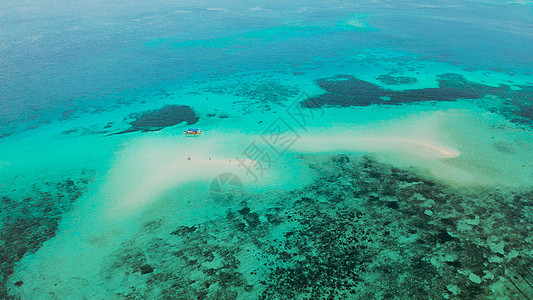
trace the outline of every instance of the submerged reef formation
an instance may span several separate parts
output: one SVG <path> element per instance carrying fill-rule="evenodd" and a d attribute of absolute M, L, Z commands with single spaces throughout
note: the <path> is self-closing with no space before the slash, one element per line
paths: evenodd
<path fill-rule="evenodd" d="M 306 99 L 302 103 L 302 107 L 313 108 L 320 107 L 324 105 L 331 105 L 344 107 L 353 106 L 366 106 L 378 104 L 397 104 L 427 101 L 453 101 L 460 98 L 475 99 L 481 98 L 481 95 L 475 91 L 468 89 L 463 89 L 456 87 L 446 87 L 417 89 L 398 91 L 393 91 L 384 89 L 377 85 L 363 80 L 358 79 L 350 75 L 337 75 L 337 76 L 317 80 L 317 84 L 328 93 Z"/>
<path fill-rule="evenodd" d="M 261 207 L 262 195 L 247 198 L 237 207 L 230 207 L 225 216 L 201 224 L 175 225 L 165 223 L 163 218 L 147 222 L 133 239 L 124 243 L 122 249 L 110 256 L 102 273 L 108 278 L 120 278 L 127 286 L 117 295 L 129 299 L 161 298 L 204 299 L 233 299 L 240 298 L 269 299 L 344 299 L 351 298 L 374 299 L 480 299 L 505 296 L 516 298 L 533 291 L 528 282 L 528 272 L 532 272 L 530 259 L 533 254 L 533 238 L 529 234 L 533 228 L 533 190 L 519 192 L 481 189 L 460 189 L 444 185 L 409 170 L 401 170 L 363 156 L 336 155 L 332 156 L 311 156 L 304 158 L 310 168 L 320 170 L 320 177 L 308 187 L 279 195 L 279 203 L 269 207 Z"/>
<path fill-rule="evenodd" d="M 66 178 L 57 182 L 47 182 L 43 184 L 35 184 L 25 191 L 0 191 L 0 222 L 1 226 L 0 235 L 0 299 L 12 299 L 8 294 L 6 284 L 9 277 L 13 273 L 15 263 L 21 259 L 26 253 L 32 253 L 38 250 L 44 242 L 55 236 L 59 221 L 64 213 L 70 210 L 74 202 L 81 197 L 86 190 L 88 185 L 93 179 L 92 171 L 83 171 L 78 178 Z M 23 278 L 15 278 L 19 280 L 14 284 L 18 286 L 23 285 Z"/>
<path fill-rule="evenodd" d="M 133 120 L 129 122 L 130 126 L 128 129 L 113 134 L 121 134 L 139 131 L 144 132 L 161 130 L 167 127 L 173 126 L 184 122 L 188 125 L 194 124 L 198 122 L 199 118 L 190 106 L 180 105 L 166 105 L 159 109 L 130 114 L 127 118 Z"/>
<path fill-rule="evenodd" d="M 333 158 L 328 167 L 318 164 L 323 173 L 322 178 L 305 191 L 294 192 L 292 197 L 300 197 L 291 208 L 295 220 L 303 227 L 286 237 L 278 251 L 303 254 L 305 259 L 295 260 L 291 266 L 271 268 L 273 276 L 267 283 L 266 298 L 282 295 L 292 297 L 304 295 L 308 298 L 349 297 L 376 299 L 431 299 L 454 298 L 468 299 L 485 298 L 493 294 L 518 296 L 522 292 L 513 285 L 522 284 L 522 290 L 533 291 L 522 278 L 513 278 L 516 270 L 529 264 L 532 251 L 533 238 L 528 238 L 528 231 L 533 228 L 533 222 L 530 218 L 533 204 L 533 191 L 521 193 L 494 191 L 461 191 L 369 159 L 341 155 Z"/>
<path fill-rule="evenodd" d="M 390 85 L 407 85 L 412 84 L 417 82 L 417 79 L 413 77 L 405 76 L 394 76 L 390 74 L 384 74 L 379 76 L 378 75 L 377 79 L 385 84 Z"/>
<path fill-rule="evenodd" d="M 113 131 L 112 129 L 114 123 L 112 122 L 108 122 L 104 125 L 99 124 L 95 124 L 87 127 L 80 127 L 67 130 L 61 132 L 62 135 L 77 136 L 84 136 L 98 134 L 107 134 Z"/>
<path fill-rule="evenodd" d="M 101 101 L 95 101 L 95 98 L 78 97 L 74 97 L 65 102 L 52 106 L 55 108 L 47 107 L 24 107 L 24 105 L 17 108 L 21 110 L 5 116 L 0 114 L 0 139 L 22 132 L 32 130 L 57 121 L 67 121 L 76 119 L 85 114 L 99 114 L 105 112 L 110 112 L 121 107 L 129 106 L 134 103 L 144 103 L 143 97 L 135 98 L 129 97 L 124 95 L 123 97 L 103 97 L 99 99 Z M 80 133 L 77 135 L 96 134 L 108 133 L 94 128 L 80 128 Z M 151 94 L 146 95 L 151 96 Z"/>
<path fill-rule="evenodd" d="M 258 82 L 247 82 L 234 85 L 215 86 L 205 89 L 204 91 L 219 95 L 224 95 L 228 94 L 242 98 L 244 100 L 236 101 L 235 100 L 234 105 L 242 105 L 244 113 L 248 113 L 256 110 L 263 111 L 269 111 L 272 109 L 272 105 L 285 105 L 282 103 L 298 94 L 298 89 L 294 87 L 271 80 L 266 80 Z"/>
<path fill-rule="evenodd" d="M 505 84 L 501 84 L 497 87 L 491 86 L 469 81 L 459 74 L 449 73 L 439 75 L 439 86 L 446 88 L 456 88 L 472 90 L 482 95 L 489 95 L 496 96 L 502 102 L 501 106 L 493 109 L 496 112 L 500 113 L 509 118 L 513 122 L 518 123 L 533 124 L 533 85 L 514 85 L 515 88 Z"/>
<path fill-rule="evenodd" d="M 531 123 L 533 119 L 533 86 L 523 85 L 516 85 L 514 89 L 504 83 L 496 87 L 469 81 L 459 74 L 447 73 L 438 76 L 439 88 L 414 89 L 395 91 L 384 89 L 377 85 L 354 77 L 350 75 L 338 75 L 333 77 L 318 79 L 317 84 L 327 93 L 317 96 L 308 98 L 301 102 L 302 107 L 315 108 L 327 105 L 346 107 L 353 106 L 386 105 L 393 105 L 429 101 L 455 101 L 459 99 L 480 99 L 488 95 L 496 96 L 508 105 L 502 110 L 502 103 L 498 103 L 498 112 L 510 118 L 512 122 L 523 123 Z M 377 78 L 382 81 L 388 79 L 388 75 L 383 75 Z M 390 84 L 388 80 L 384 83 Z"/>
<path fill-rule="evenodd" d="M 191 227 L 181 226 L 171 233 L 163 237 L 158 237 L 161 224 L 161 219 L 145 223 L 142 230 L 133 242 L 124 243 L 123 249 L 114 256 L 110 257 L 108 266 L 103 270 L 106 278 L 123 278 L 123 282 L 128 284 L 118 296 L 131 299 L 234 299 L 239 293 L 254 288 L 248 285 L 245 277 L 239 270 L 240 262 L 237 256 L 242 250 L 240 244 L 231 241 L 237 237 L 235 233 L 227 231 L 227 224 L 223 219 L 219 224 L 211 223 Z M 146 264 L 153 268 L 153 272 L 146 273 Z M 246 238 L 242 233 L 237 233 L 241 241 Z M 143 276 L 140 282 L 137 273 Z"/>

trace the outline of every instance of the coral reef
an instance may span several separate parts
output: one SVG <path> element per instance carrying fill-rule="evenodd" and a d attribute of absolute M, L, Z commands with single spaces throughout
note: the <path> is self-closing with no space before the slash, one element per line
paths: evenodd
<path fill-rule="evenodd" d="M 351 106 L 367 106 L 377 104 L 397 104 L 428 101 L 454 101 L 460 98 L 473 99 L 481 98 L 482 95 L 470 89 L 455 87 L 447 87 L 417 89 L 398 91 L 394 91 L 383 89 L 377 85 L 356 78 L 350 75 L 337 75 L 337 76 L 317 80 L 317 84 L 328 93 L 302 100 L 302 107 L 313 108 L 320 107 L 324 105 L 331 105 L 344 107 Z M 389 100 L 383 100 L 384 96 Z"/>
<path fill-rule="evenodd" d="M 401 170 L 362 156 L 337 155 L 333 156 L 310 156 L 305 158 L 310 168 L 320 169 L 320 177 L 310 186 L 279 195 L 279 203 L 272 207 L 253 210 L 251 203 L 261 203 L 261 196 L 246 196 L 241 206 L 229 209 L 225 217 L 192 226 L 177 225 L 173 231 L 165 232 L 162 220 L 149 221 L 131 242 L 125 242 L 122 249 L 109 258 L 109 264 L 104 273 L 108 278 L 125 276 L 131 285 L 118 295 L 128 299 L 160 298 L 215 299 L 257 298 L 264 299 L 335 299 L 356 298 L 389 299 L 436 299 L 449 298 L 478 299 L 495 296 L 519 297 L 520 293 L 533 292 L 519 276 L 526 279 L 533 241 L 529 234 L 532 229 L 533 191 L 514 192 L 497 190 L 459 189 L 436 182 L 411 170 Z M 133 275 L 148 263 L 154 272 L 144 274 L 142 279 Z"/>
<path fill-rule="evenodd" d="M 184 122 L 188 125 L 193 124 L 198 122 L 199 118 L 191 107 L 182 105 L 166 105 L 159 109 L 146 111 L 138 113 L 131 114 L 127 117 L 134 120 L 129 121 L 130 127 L 122 131 L 113 134 L 121 134 L 139 131 L 145 132 L 152 131 L 158 131 L 168 127 L 176 125 Z"/>
<path fill-rule="evenodd" d="M 8 191 L 2 191 L 0 198 L 0 224 L 2 224 L 0 232 L 0 299 L 10 299 L 6 286 L 9 276 L 13 273 L 15 263 L 21 259 L 26 253 L 32 253 L 38 250 L 45 241 L 55 236 L 59 220 L 64 213 L 70 210 L 73 204 L 86 190 L 88 183 L 93 180 L 91 171 L 83 171 L 78 179 L 66 178 L 58 182 L 47 182 L 43 184 L 35 184 L 27 191 L 23 191 L 24 196 L 17 192 L 14 196 Z M 23 285 L 23 281 L 19 280 L 14 284 L 18 286 Z"/>
<path fill-rule="evenodd" d="M 291 206 L 291 216 L 302 225 L 301 229 L 288 235 L 277 252 L 299 253 L 291 266 L 273 268 L 264 293 L 265 298 L 285 297 L 294 298 L 345 298 L 355 295 L 359 298 L 388 299 L 395 298 L 426 299 L 459 297 L 465 299 L 485 298 L 493 293 L 490 286 L 502 280 L 506 282 L 507 295 L 518 295 L 519 291 L 513 288 L 507 274 L 527 263 L 531 253 L 533 239 L 524 239 L 533 227 L 533 223 L 526 215 L 529 206 L 533 205 L 533 190 L 520 195 L 510 192 L 493 191 L 484 193 L 479 191 L 459 191 L 408 172 L 364 158 L 351 161 L 347 155 L 333 158 L 322 179 L 304 191 L 294 191 L 293 196 L 301 198 Z"/>
<path fill-rule="evenodd" d="M 264 80 L 257 82 L 250 82 L 240 83 L 233 86 L 232 85 L 216 86 L 205 89 L 206 92 L 222 95 L 228 94 L 242 98 L 242 100 L 235 101 L 233 105 L 241 105 L 244 113 L 248 113 L 255 110 L 263 111 L 270 111 L 273 105 L 284 105 L 284 102 L 290 98 L 296 96 L 298 93 L 298 89 L 294 87 L 270 80 Z"/>
<path fill-rule="evenodd" d="M 390 74 L 385 74 L 377 77 L 377 81 L 378 80 L 387 85 L 407 85 L 412 84 L 417 82 L 417 79 L 413 77 L 405 76 L 394 76 Z"/>
<path fill-rule="evenodd" d="M 391 91 L 369 82 L 358 79 L 350 75 L 338 75 L 333 77 L 318 79 L 317 84 L 327 93 L 306 99 L 301 102 L 302 107 L 313 108 L 329 105 L 345 107 L 352 106 L 387 105 L 395 105 L 407 103 L 430 101 L 455 101 L 459 99 L 480 99 L 488 95 L 498 97 L 498 106 L 493 108 L 494 112 L 501 113 L 515 123 L 523 123 L 530 124 L 533 119 L 533 86 L 527 85 L 515 85 L 516 89 L 506 84 L 501 84 L 497 87 L 491 86 L 469 81 L 459 74 L 452 73 L 440 74 L 437 80 L 439 84 L 439 88 L 414 89 L 399 91 Z M 378 79 L 388 84 L 397 84 L 397 82 L 391 82 L 391 75 L 381 75 Z"/>

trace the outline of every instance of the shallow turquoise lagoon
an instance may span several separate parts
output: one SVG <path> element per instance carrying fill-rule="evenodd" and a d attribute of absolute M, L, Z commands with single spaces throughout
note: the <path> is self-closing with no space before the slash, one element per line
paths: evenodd
<path fill-rule="evenodd" d="M 6 0 L 0 6 L 0 299 L 533 299 L 533 132 L 533 4 L 529 1 L 372 1 L 352 2 L 170 1 L 109 3 L 104 1 L 74 3 L 58 0 L 46 2 Z M 204 133 L 192 136 L 182 133 L 189 128 L 200 128 Z"/>

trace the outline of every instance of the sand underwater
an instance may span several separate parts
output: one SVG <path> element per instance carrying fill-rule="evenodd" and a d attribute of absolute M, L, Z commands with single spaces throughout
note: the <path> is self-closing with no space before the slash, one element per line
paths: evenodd
<path fill-rule="evenodd" d="M 533 299 L 533 60 L 533 4 L 528 1 L 364 2 L 360 3 L 232 2 L 181 3 L 164 1 L 116 3 L 16 2 L 10 0 L 0 4 L 0 142 L 0 299 Z M 181 131 L 198 127 L 206 132 L 190 138 Z"/>

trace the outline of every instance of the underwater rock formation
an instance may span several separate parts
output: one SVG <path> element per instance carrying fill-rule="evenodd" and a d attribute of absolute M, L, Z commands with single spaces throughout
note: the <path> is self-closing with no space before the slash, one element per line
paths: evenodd
<path fill-rule="evenodd" d="M 76 181 L 70 178 L 57 182 L 48 182 L 43 185 L 34 184 L 23 196 L 17 195 L 10 195 L 8 191 L 1 191 L 7 196 L 0 196 L 0 219 L 2 226 L 0 233 L 0 299 L 12 299 L 8 294 L 6 285 L 9 278 L 13 273 L 15 264 L 26 254 L 36 252 L 44 242 L 55 236 L 58 224 L 63 214 L 70 210 L 72 206 L 82 195 L 86 191 L 88 183 L 93 180 L 91 171 L 84 171 Z M 23 284 L 22 280 L 15 281 L 15 286 L 19 287 Z"/>
<path fill-rule="evenodd" d="M 254 103 L 264 103 L 279 104 L 291 97 L 297 95 L 298 91 L 297 88 L 274 81 L 265 80 L 258 82 L 246 82 L 238 84 L 234 86 L 226 86 L 212 87 L 205 90 L 209 92 L 222 95 L 225 94 L 229 94 L 251 100 L 258 101 Z"/>
<path fill-rule="evenodd" d="M 167 127 L 173 126 L 184 122 L 188 125 L 190 125 L 198 122 L 199 118 L 191 107 L 182 105 L 168 105 L 156 110 L 152 110 L 131 114 L 127 118 L 133 119 L 130 123 L 130 128 L 113 134 L 121 134 L 139 131 L 144 132 L 161 130 Z"/>
<path fill-rule="evenodd" d="M 211 93 L 219 95 L 223 95 L 227 94 L 239 97 L 243 100 L 234 101 L 233 104 L 241 106 L 240 110 L 245 114 L 247 114 L 255 110 L 258 110 L 264 112 L 272 110 L 272 106 L 277 105 L 283 105 L 288 99 L 297 95 L 299 90 L 295 87 L 291 86 L 275 81 L 269 80 L 264 80 L 259 82 L 242 82 L 232 86 L 233 85 L 216 86 L 205 89 L 205 91 Z"/>
<path fill-rule="evenodd" d="M 459 74 L 452 73 L 448 73 L 438 76 L 439 87 L 456 88 L 472 90 L 482 95 L 491 95 L 496 96 L 506 102 L 507 106 L 502 109 L 501 106 L 496 112 L 500 113 L 507 117 L 512 121 L 516 123 L 524 123 L 531 124 L 533 120 L 533 85 L 513 85 L 514 88 L 506 84 L 501 84 L 496 87 L 469 81 Z"/>
<path fill-rule="evenodd" d="M 390 85 L 401 85 L 412 84 L 417 82 L 417 79 L 413 77 L 403 76 L 394 76 L 390 74 L 385 74 L 377 77 L 377 79 L 385 84 Z"/>
<path fill-rule="evenodd" d="M 354 77 L 350 75 L 338 75 L 333 77 L 318 79 L 317 84 L 327 93 L 317 96 L 307 98 L 301 102 L 302 107 L 315 108 L 327 105 L 346 107 L 353 106 L 386 105 L 394 105 L 430 101 L 455 101 L 459 99 L 480 99 L 487 95 L 496 96 L 508 102 L 509 107 L 503 110 L 499 108 L 497 112 L 502 114 L 517 123 L 530 123 L 533 119 L 533 86 L 525 85 L 516 85 L 514 89 L 504 83 L 496 87 L 469 81 L 459 74 L 447 73 L 438 76 L 439 88 L 414 89 L 395 91 L 384 89 L 377 85 Z M 386 74 L 377 78 L 387 79 Z"/>
<path fill-rule="evenodd" d="M 508 275 L 519 269 L 527 268 L 532 247 L 533 239 L 523 239 L 533 227 L 533 222 L 527 218 L 533 204 L 533 190 L 520 195 L 511 192 L 491 191 L 484 193 L 459 191 L 408 172 L 364 158 L 351 158 L 341 155 L 320 166 L 320 170 L 328 170 L 312 185 L 304 190 L 292 192 L 292 198 L 298 199 L 284 212 L 301 225 L 300 229 L 288 232 L 275 250 L 288 263 L 269 268 L 270 275 L 264 283 L 263 299 L 303 297 L 312 298 L 384 298 L 435 299 L 459 297 L 463 299 L 484 298 L 492 294 L 491 285 L 503 283 L 508 290 L 503 294 L 517 295 L 521 293 L 511 281 L 520 281 L 520 275 L 512 279 Z M 297 254 L 290 258 L 282 253 Z"/>
<path fill-rule="evenodd" d="M 396 104 L 429 101 L 453 101 L 460 98 L 475 99 L 481 98 L 480 94 L 472 90 L 453 87 L 445 87 L 407 90 L 401 91 L 394 91 L 383 89 L 377 85 L 363 80 L 358 79 L 350 75 L 338 75 L 336 76 L 317 80 L 317 84 L 328 93 L 316 97 L 312 97 L 302 101 L 302 107 L 313 108 L 320 107 L 324 105 L 329 105 L 345 107 L 352 106 L 366 106 L 378 104 Z"/>
<path fill-rule="evenodd" d="M 527 282 L 521 276 L 529 271 L 533 240 L 528 234 L 532 229 L 533 191 L 515 192 L 496 190 L 463 190 L 441 184 L 411 171 L 398 169 L 363 156 L 336 155 L 332 156 L 310 156 L 305 159 L 309 167 L 321 169 L 320 177 L 307 187 L 282 194 L 275 205 L 259 210 L 249 203 L 262 203 L 261 195 L 247 196 L 241 205 L 228 210 L 226 216 L 192 226 L 177 225 L 162 238 L 157 230 L 164 227 L 145 226 L 149 232 L 142 232 L 110 258 L 108 277 L 134 273 L 149 260 L 155 271 L 145 275 L 145 287 L 133 287 L 124 291 L 121 296 L 135 298 L 156 298 L 173 297 L 193 299 L 235 298 L 284 299 L 306 298 L 313 299 L 344 299 L 348 298 L 381 299 L 431 299 L 454 298 L 468 299 L 485 298 L 493 294 L 496 286 L 504 294 L 519 297 L 521 289 L 527 292 Z"/>

